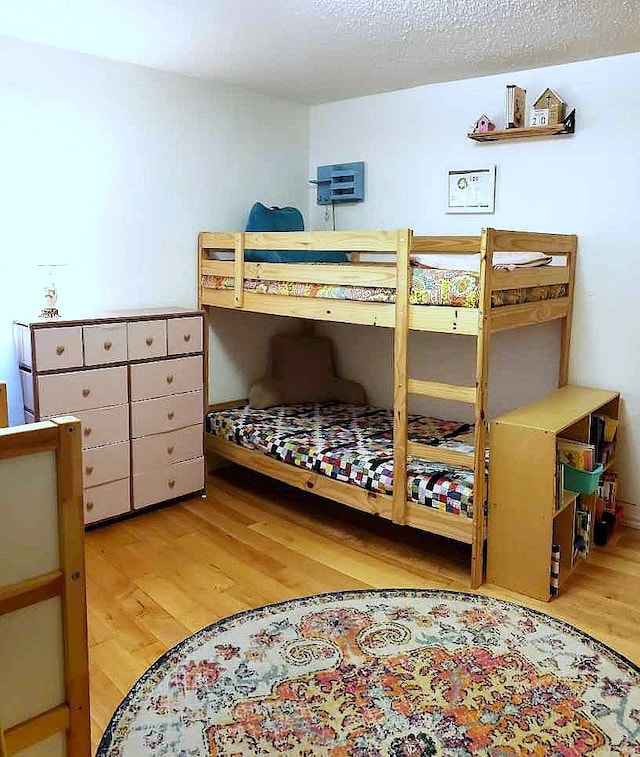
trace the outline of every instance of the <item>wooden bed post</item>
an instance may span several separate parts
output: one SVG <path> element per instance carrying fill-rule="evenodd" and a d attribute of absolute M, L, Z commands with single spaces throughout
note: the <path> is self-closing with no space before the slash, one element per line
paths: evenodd
<path fill-rule="evenodd" d="M 8 417 L 8 403 L 6 383 L 0 381 L 0 429 L 9 426 Z"/>
<path fill-rule="evenodd" d="M 234 264 L 234 306 L 237 308 L 242 308 L 244 304 L 244 266 L 245 244 L 245 232 L 240 232 L 235 235 Z"/>
<path fill-rule="evenodd" d="M 577 251 L 577 236 L 573 234 L 571 251 L 567 255 L 567 267 L 569 268 L 568 299 L 567 313 L 561 320 L 561 350 L 559 366 L 558 386 L 561 387 L 568 383 L 568 378 L 571 334 L 575 276 L 576 259 Z"/>
<path fill-rule="evenodd" d="M 489 360 L 489 314 L 491 306 L 491 274 L 493 262 L 494 236 L 494 229 L 487 228 L 482 230 L 480 253 L 480 274 L 479 289 L 480 293 L 476 355 L 476 392 L 475 415 L 473 511 L 473 524 L 471 566 L 471 588 L 475 589 L 482 583 L 484 562 L 483 550 L 484 546 L 484 525 L 485 521 L 484 506 L 487 494 L 487 484 L 485 472 L 485 453 L 488 426 L 487 407 Z"/>
<path fill-rule="evenodd" d="M 396 292 L 394 340 L 394 380 L 393 403 L 393 433 L 394 459 L 392 521 L 398 524 L 406 524 L 407 497 L 408 411 L 407 407 L 408 391 L 408 314 L 410 279 L 409 257 L 412 233 L 410 229 L 398 231 L 396 266 Z"/>

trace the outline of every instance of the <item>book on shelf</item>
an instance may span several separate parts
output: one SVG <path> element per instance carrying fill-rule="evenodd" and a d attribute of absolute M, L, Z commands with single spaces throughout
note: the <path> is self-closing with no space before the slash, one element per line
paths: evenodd
<path fill-rule="evenodd" d="M 556 462 L 555 477 L 555 507 L 557 511 L 562 507 L 565 484 L 564 483 L 564 466 L 559 460 Z"/>
<path fill-rule="evenodd" d="M 573 556 L 574 560 L 578 557 L 585 557 L 589 554 L 590 548 L 591 520 L 591 513 L 589 509 L 583 509 L 580 505 L 576 510 L 575 515 L 574 538 L 574 547 Z"/>
<path fill-rule="evenodd" d="M 597 465 L 595 454 L 595 447 L 593 444 L 566 439 L 558 438 L 557 443 L 557 453 L 558 461 L 579 470 L 592 472 Z"/>
<path fill-rule="evenodd" d="M 561 545 L 554 542 L 552 546 L 551 559 L 550 591 L 551 596 L 557 596 L 559 592 L 559 579 L 561 555 Z"/>
<path fill-rule="evenodd" d="M 515 85 L 507 85 L 506 102 L 506 128 L 519 128 L 525 126 L 525 112 L 526 90 Z"/>

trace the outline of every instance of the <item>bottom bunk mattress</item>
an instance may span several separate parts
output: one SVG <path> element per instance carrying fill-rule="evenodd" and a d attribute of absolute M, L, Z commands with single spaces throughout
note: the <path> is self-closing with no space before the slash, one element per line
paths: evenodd
<path fill-rule="evenodd" d="M 280 461 L 376 492 L 391 494 L 393 485 L 393 411 L 373 407 L 333 402 L 274 406 L 263 410 L 254 410 L 248 406 L 209 412 L 206 418 L 206 431 L 249 449 L 257 450 Z M 473 471 L 439 463 L 410 458 L 407 470 L 407 499 L 417 504 L 469 518 L 473 518 Z M 473 452 L 473 424 L 448 421 L 421 415 L 409 415 L 409 440 L 460 452 Z"/>

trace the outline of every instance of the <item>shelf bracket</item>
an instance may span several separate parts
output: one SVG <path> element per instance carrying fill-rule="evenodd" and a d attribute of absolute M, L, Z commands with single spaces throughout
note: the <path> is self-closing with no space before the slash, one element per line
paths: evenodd
<path fill-rule="evenodd" d="M 564 132 L 572 135 L 575 131 L 575 109 L 573 109 L 565 118 L 563 121 L 564 128 Z"/>

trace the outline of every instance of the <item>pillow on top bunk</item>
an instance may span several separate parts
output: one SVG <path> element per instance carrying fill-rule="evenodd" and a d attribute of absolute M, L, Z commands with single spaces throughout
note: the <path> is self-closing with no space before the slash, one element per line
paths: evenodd
<path fill-rule="evenodd" d="M 480 253 L 455 253 L 449 254 L 427 253 L 410 255 L 411 264 L 417 267 L 480 272 Z M 537 267 L 552 264 L 552 257 L 543 253 L 514 252 L 512 253 L 498 252 L 493 254 L 493 268 L 512 270 L 525 267 Z"/>
<path fill-rule="evenodd" d="M 363 386 L 356 382 L 338 378 L 334 370 L 333 347 L 331 340 L 325 337 L 306 334 L 278 334 L 273 337 L 271 343 L 271 375 L 263 378 L 252 385 L 249 394 L 249 406 L 256 409 L 262 409 L 276 405 L 319 402 L 339 401 L 355 404 L 365 404 L 365 394 Z"/>
<path fill-rule="evenodd" d="M 304 222 L 301 212 L 295 207 L 273 207 L 269 208 L 258 202 L 251 207 L 245 230 L 250 231 L 276 231 L 281 232 L 304 231 Z M 291 251 L 251 249 L 245 251 L 245 260 L 252 262 L 277 262 L 281 263 L 298 262 L 322 262 L 343 263 L 348 261 L 345 253 L 324 251 L 295 252 Z"/>

